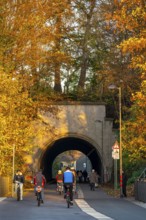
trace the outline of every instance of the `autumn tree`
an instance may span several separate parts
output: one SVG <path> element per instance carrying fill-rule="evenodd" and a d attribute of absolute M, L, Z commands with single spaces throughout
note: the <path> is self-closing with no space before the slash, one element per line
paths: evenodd
<path fill-rule="evenodd" d="M 146 161 L 145 154 L 146 153 L 145 148 L 145 143 L 146 145 L 145 138 L 146 135 L 145 130 L 146 130 L 145 125 L 145 118 L 146 112 L 145 106 L 146 86 L 145 82 L 146 66 L 146 44 L 145 21 L 145 9 L 146 5 L 143 0 L 133 0 L 131 1 L 125 0 L 121 1 L 114 1 L 114 12 L 112 17 L 115 28 L 115 31 L 122 33 L 128 33 L 125 39 L 124 39 L 117 45 L 120 50 L 122 54 L 126 59 L 127 55 L 130 58 L 128 68 L 131 75 L 131 85 L 133 82 L 133 89 L 131 92 L 131 106 L 128 110 L 127 116 L 123 122 L 123 130 L 122 128 L 123 136 L 123 145 L 124 151 L 128 156 L 128 160 L 133 163 L 135 163 L 138 161 L 142 163 Z"/>
<path fill-rule="evenodd" d="M 104 77 L 104 73 L 103 75 L 106 59 L 108 56 L 108 50 L 107 43 L 104 38 L 104 33 L 103 28 L 105 25 L 100 6 L 100 2 L 92 0 L 82 1 L 84 0 L 77 0 L 72 2 L 73 20 L 71 26 L 73 28 L 70 32 L 69 36 L 70 42 L 70 52 L 72 60 L 72 63 L 68 65 L 68 73 L 64 74 L 65 80 L 65 84 L 68 93 L 72 93 L 76 94 L 76 98 L 79 99 L 97 100 L 97 97 L 101 96 L 102 84 L 101 82 Z"/>
<path fill-rule="evenodd" d="M 14 1 L 6 0 L 1 4 L 2 10 L 2 16 L 3 20 L 2 33 L 4 32 L 5 42 L 7 38 L 7 46 L 9 43 L 9 48 L 5 48 L 3 52 L 3 67 L 5 63 L 11 63 L 11 67 L 21 74 L 19 75 L 23 82 L 24 89 L 30 89 L 30 87 L 32 91 L 32 86 L 34 86 L 35 92 L 45 85 L 49 89 L 54 87 L 55 91 L 61 92 L 61 72 L 62 66 L 69 62 L 69 53 L 65 49 L 64 45 L 66 41 L 67 35 L 69 31 L 69 18 L 71 13 L 70 10 L 70 5 L 69 1 L 65 1 L 61 2 L 57 0 L 53 1 L 32 0 L 28 1 Z"/>
<path fill-rule="evenodd" d="M 0 130 L 0 148 L 1 154 L 0 161 L 1 163 L 0 174 L 6 174 L 4 173 L 10 174 L 12 165 L 12 157 L 13 147 L 15 147 L 16 163 L 16 168 L 21 167 L 24 162 L 24 155 L 31 151 L 32 147 L 32 139 L 34 136 L 34 130 L 32 124 L 33 121 L 36 117 L 36 109 L 34 104 L 28 95 L 28 92 L 22 90 L 22 86 L 17 78 L 17 74 L 15 77 L 11 75 L 4 73 L 2 69 L 0 71 L 0 101 L 1 99 L 0 112 L 1 121 Z"/>
<path fill-rule="evenodd" d="M 131 108 L 129 110 L 130 114 L 130 118 L 124 123 L 123 136 L 123 143 L 124 149 L 128 152 L 130 162 L 141 161 L 146 161 L 146 126 L 145 122 L 146 118 L 146 81 L 144 80 L 141 86 L 141 87 L 140 91 L 133 94 L 132 98 L 133 104 Z"/>

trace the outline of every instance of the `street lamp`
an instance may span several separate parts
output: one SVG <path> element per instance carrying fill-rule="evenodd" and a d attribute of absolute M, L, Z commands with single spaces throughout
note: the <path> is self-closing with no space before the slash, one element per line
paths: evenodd
<path fill-rule="evenodd" d="M 99 120 L 94 121 L 97 122 L 101 123 L 102 129 L 101 143 L 102 153 L 102 183 L 104 183 L 104 175 L 103 162 L 103 121 Z"/>
<path fill-rule="evenodd" d="M 12 167 L 12 198 L 14 196 L 14 192 L 13 181 L 15 173 L 15 145 L 13 145 L 13 154 Z"/>
<path fill-rule="evenodd" d="M 120 197 L 123 197 L 123 191 L 122 186 L 123 184 L 122 173 L 123 172 L 122 165 L 123 167 L 122 162 L 122 142 L 121 127 L 121 122 L 122 118 L 121 109 L 121 87 L 117 87 L 116 85 L 111 85 L 107 88 L 112 89 L 118 89 L 119 93 L 119 144 L 120 160 Z"/>

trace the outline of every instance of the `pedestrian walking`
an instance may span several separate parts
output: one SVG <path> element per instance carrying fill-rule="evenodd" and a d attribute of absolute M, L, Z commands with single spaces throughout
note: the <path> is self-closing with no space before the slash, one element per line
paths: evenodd
<path fill-rule="evenodd" d="M 97 188 L 99 185 L 99 177 L 100 177 L 96 171 L 95 170 L 96 178 L 95 187 Z"/>
<path fill-rule="evenodd" d="M 78 171 L 78 175 L 79 183 L 82 183 L 82 171 L 80 171 L 82 170 Z"/>
<path fill-rule="evenodd" d="M 88 174 L 86 170 L 87 169 L 85 169 L 82 174 L 84 179 L 84 183 L 88 182 L 87 181 L 87 178 Z"/>
<path fill-rule="evenodd" d="M 94 191 L 95 189 L 95 184 L 97 180 L 97 176 L 95 171 L 93 168 L 92 171 L 89 176 L 90 187 L 91 191 Z"/>

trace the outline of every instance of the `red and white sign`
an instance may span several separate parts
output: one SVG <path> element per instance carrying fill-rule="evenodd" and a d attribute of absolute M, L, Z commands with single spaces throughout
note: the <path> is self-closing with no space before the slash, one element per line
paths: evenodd
<path fill-rule="evenodd" d="M 112 148 L 113 152 L 112 150 L 112 158 L 115 159 L 119 159 L 119 145 L 117 141 L 116 141 Z"/>
<path fill-rule="evenodd" d="M 114 145 L 112 147 L 113 151 L 115 149 L 119 149 L 119 145 L 117 141 L 116 141 Z"/>

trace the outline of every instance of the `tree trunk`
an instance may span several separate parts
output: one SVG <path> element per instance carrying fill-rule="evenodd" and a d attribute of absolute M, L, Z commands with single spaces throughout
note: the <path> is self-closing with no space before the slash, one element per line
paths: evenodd
<path fill-rule="evenodd" d="M 56 64 L 55 69 L 55 74 L 54 87 L 54 91 L 61 93 L 62 92 L 61 83 L 60 70 L 60 65 L 58 64 Z"/>
<path fill-rule="evenodd" d="M 94 8 L 95 8 L 96 1 L 95 0 L 91 0 L 91 5 L 89 13 L 87 15 L 87 19 L 85 33 L 84 37 L 82 50 L 83 52 L 81 63 L 81 69 L 79 81 L 78 85 L 78 89 L 79 91 L 84 90 L 86 78 L 86 74 L 88 66 L 89 53 L 91 53 L 88 50 L 88 39 L 90 38 L 91 20 Z"/>

